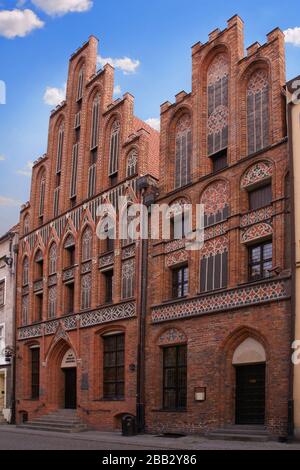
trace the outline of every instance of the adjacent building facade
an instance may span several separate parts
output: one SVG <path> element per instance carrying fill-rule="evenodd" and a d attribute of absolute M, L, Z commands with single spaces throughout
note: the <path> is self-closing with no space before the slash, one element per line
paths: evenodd
<path fill-rule="evenodd" d="M 98 40 L 92 36 L 70 59 L 66 101 L 53 111 L 50 118 L 47 154 L 35 162 L 33 169 L 30 202 L 22 208 L 21 217 L 18 274 L 17 334 L 18 342 L 17 369 L 17 421 L 21 422 L 25 414 L 29 420 L 59 408 L 77 409 L 78 413 L 85 422 L 102 429 L 115 429 L 124 413 L 136 414 L 136 382 L 139 292 L 141 274 L 139 248 L 132 240 L 100 240 L 96 235 L 96 226 L 101 223 L 109 230 L 109 213 L 96 214 L 100 204 L 112 204 L 117 208 L 119 196 L 126 196 L 128 204 L 138 201 L 140 191 L 137 183 L 140 175 L 155 182 L 158 176 L 159 133 L 133 115 L 134 99 L 128 94 L 113 102 L 114 70 L 109 64 L 97 73 L 96 68 Z"/>
<path fill-rule="evenodd" d="M 291 159 L 290 164 L 292 188 L 291 189 L 291 210 L 293 215 L 292 224 L 292 229 L 293 237 L 291 241 L 292 251 L 293 272 L 292 285 L 292 321 L 294 328 L 293 336 L 296 343 L 293 345 L 295 352 L 293 377 L 294 417 L 294 433 L 296 438 L 300 439 L 300 366 L 299 362 L 300 320 L 300 241 L 300 168 L 300 75 L 288 82 L 286 89 L 287 95 L 287 105 L 289 146 Z"/>
<path fill-rule="evenodd" d="M 205 44 L 198 43 L 192 47 L 192 93 L 179 92 L 174 103 L 164 103 L 161 107 L 161 127 L 159 201 L 175 206 L 204 203 L 204 247 L 198 251 L 187 251 L 184 240 L 157 240 L 151 244 L 149 256 L 148 309 L 146 336 L 146 427 L 151 432 L 204 432 L 232 424 L 264 425 L 272 435 L 285 435 L 288 423 L 288 407 L 291 399 L 289 383 L 291 363 L 290 244 L 288 155 L 285 112 L 285 62 L 283 34 L 278 28 L 269 33 L 265 44 L 253 43 L 244 56 L 243 22 L 237 15 L 229 20 L 226 30 L 214 30 Z"/>
<path fill-rule="evenodd" d="M 14 337 L 15 325 L 15 305 L 16 293 L 15 289 L 16 283 L 17 256 L 18 238 L 18 226 L 15 226 L 0 238 L 0 422 L 11 422 L 14 405 L 13 372 L 13 364 L 15 353 L 15 341 Z"/>
<path fill-rule="evenodd" d="M 274 435 L 285 435 L 291 420 L 289 413 L 293 399 L 291 385 L 291 344 L 293 336 L 291 315 L 290 186 L 285 100 L 285 59 L 283 34 L 278 28 L 269 33 L 265 44 L 253 43 L 244 55 L 243 21 L 234 15 L 224 31 L 213 30 L 206 45 L 198 43 L 192 47 L 192 92 L 179 92 L 174 103 L 165 102 L 161 107 L 161 135 L 133 115 L 133 98 L 129 93 L 113 102 L 113 69 L 109 64 L 96 73 L 97 40 L 92 36 L 70 59 L 66 101 L 53 111 L 50 118 L 47 154 L 34 164 L 30 200 L 21 210 L 17 294 L 17 422 L 26 414 L 31 419 L 60 408 L 75 408 L 84 421 L 99 429 L 116 429 L 125 413 L 138 414 L 140 426 L 150 432 L 206 432 L 230 424 L 262 424 Z M 186 204 L 204 204 L 205 240 L 202 250 L 189 251 L 184 237 L 143 241 L 98 240 L 95 229 L 99 223 L 107 224 L 108 212 L 96 213 L 100 204 L 112 202 L 116 208 L 119 195 L 126 195 L 125 211 L 134 202 L 145 201 L 149 207 L 153 201 L 171 206 L 171 226 Z"/>

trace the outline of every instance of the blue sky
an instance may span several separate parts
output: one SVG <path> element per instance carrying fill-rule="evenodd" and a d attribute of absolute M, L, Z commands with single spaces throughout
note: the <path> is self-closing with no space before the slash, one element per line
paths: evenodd
<path fill-rule="evenodd" d="M 287 79 L 300 74 L 300 25 L 299 0 L 274 1 L 221 1 L 207 2 L 196 0 L 154 0 L 147 2 L 140 0 L 116 0 L 112 1 L 90 0 L 0 0 L 0 80 L 5 82 L 7 89 L 7 103 L 0 106 L 0 234 L 18 221 L 19 203 L 29 200 L 30 180 L 30 163 L 46 151 L 49 113 L 52 107 L 44 101 L 54 102 L 56 95 L 61 93 L 66 81 L 69 56 L 93 33 L 100 39 L 99 53 L 105 58 L 112 58 L 117 65 L 115 81 L 122 93 L 129 90 L 135 97 L 135 114 L 143 119 L 158 118 L 160 104 L 166 100 L 173 101 L 176 93 L 183 89 L 190 92 L 191 68 L 190 47 L 197 41 L 205 42 L 209 32 L 218 27 L 222 30 L 226 25 L 226 20 L 238 12 L 245 22 L 245 47 L 257 40 L 263 44 L 267 33 L 277 26 L 285 30 L 292 28 L 287 46 Z M 115 60 L 129 58 L 124 62 Z M 50 88 L 45 98 L 46 87 Z"/>

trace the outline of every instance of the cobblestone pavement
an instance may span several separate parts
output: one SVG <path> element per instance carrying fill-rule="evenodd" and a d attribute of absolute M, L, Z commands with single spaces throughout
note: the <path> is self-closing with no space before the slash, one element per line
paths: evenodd
<path fill-rule="evenodd" d="M 199 436 L 188 436 L 175 439 L 148 435 L 141 435 L 133 437 L 124 437 L 117 433 L 106 433 L 93 431 L 89 431 L 81 433 L 71 434 L 20 429 L 13 426 L 4 425 L 0 427 L 0 450 L 177 450 L 267 450 L 300 450 L 300 443 L 284 444 L 276 442 L 251 443 L 213 440 L 209 440 Z"/>

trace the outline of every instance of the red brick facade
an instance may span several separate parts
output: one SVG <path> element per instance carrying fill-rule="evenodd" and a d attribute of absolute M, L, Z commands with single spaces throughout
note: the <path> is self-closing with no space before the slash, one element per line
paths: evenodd
<path fill-rule="evenodd" d="M 284 43 L 282 31 L 276 29 L 268 34 L 266 45 L 252 44 L 244 58 L 243 21 L 236 16 L 229 20 L 225 31 L 212 31 L 206 44 L 196 44 L 192 49 L 192 92 L 179 92 L 175 104 L 165 103 L 161 106 L 161 135 L 133 116 L 133 98 L 129 93 L 112 103 L 113 69 L 108 65 L 96 73 L 97 40 L 93 37 L 71 57 L 66 101 L 51 113 L 47 154 L 34 164 L 30 202 L 22 210 L 18 278 L 17 419 L 24 410 L 32 418 L 64 406 L 64 377 L 61 365 L 66 352 L 71 348 L 77 361 L 77 411 L 85 421 L 99 429 L 117 428 L 123 413 L 136 414 L 137 379 L 146 378 L 137 390 L 143 390 L 139 405 L 145 404 L 145 425 L 148 432 L 205 432 L 235 422 L 235 405 L 236 393 L 234 352 L 248 338 L 255 340 L 265 352 L 265 424 L 272 434 L 286 434 L 288 415 L 290 352 L 290 268 L 287 245 L 288 236 L 287 185 L 288 162 L 283 87 L 285 83 Z M 199 251 L 186 251 L 184 241 L 153 241 L 149 242 L 147 279 L 143 256 L 145 245 L 141 242 L 125 246 L 116 240 L 113 252 L 106 250 L 105 243 L 95 237 L 96 209 L 100 202 L 113 201 L 117 194 L 127 194 L 130 200 L 141 200 L 143 184 L 136 183 L 138 177 L 146 175 L 149 183 L 155 185 L 159 177 L 157 203 L 172 203 L 179 200 L 195 204 L 204 203 L 207 220 L 204 248 Z M 176 410 L 165 409 L 163 401 L 163 349 L 173 345 L 185 345 L 187 353 L 186 405 Z M 104 338 L 113 333 L 125 333 L 124 398 L 117 400 L 105 399 L 103 379 Z M 250 247 L 273 240 L 272 269 L 269 277 L 249 282 L 248 259 Z M 100 96 L 100 110 L 94 197 L 88 197 L 91 160 L 94 156 L 90 143 L 94 100 Z M 222 282 L 214 287 L 202 281 L 205 263 L 202 259 L 217 256 L 222 258 Z M 183 298 L 172 299 L 172 279 L 175 268 L 188 265 L 188 289 Z M 249 192 L 271 183 L 271 201 L 259 208 L 249 210 Z M 35 346 L 40 350 L 40 373 L 39 396 L 32 398 L 32 351 Z M 117 181 L 113 162 L 109 161 L 112 133 L 116 128 L 120 142 Z M 147 306 L 145 344 L 145 363 L 138 347 L 143 334 L 144 280 L 147 284 Z M 105 272 L 114 268 L 112 303 L 106 304 Z M 82 239 L 87 226 L 92 230 L 92 254 L 85 260 Z M 134 285 L 133 295 L 124 298 L 124 277 L 130 271 Z M 60 129 L 64 130 L 61 171 L 56 171 Z M 69 240 L 76 248 L 72 266 L 67 260 Z M 70 188 L 77 153 L 77 184 L 70 193 Z M 205 401 L 195 401 L 195 392 L 205 389 Z M 57 245 L 57 260 L 51 265 L 51 246 Z M 70 282 L 74 293 L 74 306 L 69 314 Z M 81 72 L 83 75 L 83 94 L 78 98 Z M 56 313 L 49 318 L 50 303 Z M 80 112 L 80 125 L 73 123 Z M 127 170 L 129 156 L 133 171 Z M 142 374 L 137 374 L 137 366 L 141 366 Z M 59 192 L 59 202 L 53 200 Z M 54 216 L 54 205 L 59 212 Z"/>
<path fill-rule="evenodd" d="M 284 42 L 282 33 L 277 29 L 268 34 L 266 45 L 256 43 L 249 47 L 244 58 L 243 23 L 239 17 L 233 17 L 224 31 L 217 30 L 211 33 L 206 44 L 196 44 L 192 49 L 192 91 L 178 93 L 175 104 L 165 103 L 161 106 L 160 175 L 160 202 L 183 200 L 195 204 L 201 202 L 205 204 L 205 211 L 212 214 L 229 206 L 228 216 L 218 223 L 209 224 L 205 231 L 205 244 L 201 251 L 186 251 L 182 243 L 156 241 L 151 244 L 149 256 L 148 313 L 146 332 L 146 427 L 149 432 L 203 432 L 235 423 L 235 403 L 236 395 L 235 368 L 232 363 L 234 351 L 246 338 L 253 338 L 264 347 L 266 355 L 266 387 L 265 424 L 270 432 L 277 435 L 286 433 L 288 413 L 290 356 L 290 337 L 289 264 L 285 248 L 288 227 L 286 215 L 286 177 L 288 168 L 283 87 L 285 82 L 284 67 Z M 187 344 L 187 392 L 186 407 L 177 411 L 163 409 L 163 350 L 165 346 Z M 268 105 L 269 127 L 261 151 L 248 152 L 247 119 L 247 89 L 257 71 L 262 71 L 268 80 L 269 98 Z M 192 124 L 191 183 L 176 190 L 174 163 L 177 123 L 183 115 L 189 115 Z M 273 238 L 273 267 L 279 267 L 277 274 L 267 279 L 248 283 L 248 245 Z M 205 293 L 200 291 L 201 257 L 228 251 L 228 272 L 227 287 Z M 222 76 L 226 77 L 228 86 L 228 109 L 221 104 L 213 119 L 208 118 L 208 82 Z M 209 133 L 219 133 L 227 128 L 227 167 L 214 172 L 209 152 Z M 248 191 L 264 179 L 272 182 L 272 201 L 268 206 L 249 212 Z M 189 281 L 188 294 L 182 299 L 172 300 L 172 269 L 188 263 Z M 195 392 L 205 387 L 206 401 L 196 401 Z"/>

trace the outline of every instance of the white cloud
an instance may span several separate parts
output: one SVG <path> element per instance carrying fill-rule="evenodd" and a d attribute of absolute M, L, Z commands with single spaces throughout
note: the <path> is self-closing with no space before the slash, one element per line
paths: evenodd
<path fill-rule="evenodd" d="M 16 207 L 21 205 L 21 202 L 12 198 L 3 196 L 0 195 L 0 206 L 5 207 Z"/>
<path fill-rule="evenodd" d="M 160 119 L 158 118 L 150 118 L 145 121 L 149 126 L 150 126 L 156 130 L 159 131 L 160 129 Z"/>
<path fill-rule="evenodd" d="M 288 29 L 284 31 L 285 38 L 285 42 L 288 43 L 295 45 L 300 47 L 300 27 L 297 27 L 293 28 L 288 28 Z"/>
<path fill-rule="evenodd" d="M 122 93 L 120 85 L 116 85 L 114 88 L 113 93 L 114 96 L 118 96 L 121 95 L 121 91 Z"/>
<path fill-rule="evenodd" d="M 69 12 L 83 12 L 87 11 L 92 8 L 93 4 L 93 0 L 32 0 L 32 3 L 48 14 L 53 16 L 58 15 L 63 15 Z"/>
<path fill-rule="evenodd" d="M 17 37 L 23 37 L 27 35 L 35 29 L 43 28 L 44 24 L 32 10 L 28 9 L 23 10 L 15 9 L 13 10 L 4 10 L 0 11 L 0 35 L 10 39 Z"/>
<path fill-rule="evenodd" d="M 2 161 L 6 160 L 5 156 L 0 154 L 0 161 Z"/>
<path fill-rule="evenodd" d="M 66 93 L 66 86 L 65 86 L 61 88 L 51 87 L 47 87 L 43 97 L 44 103 L 48 104 L 46 105 L 56 106 L 61 103 L 65 99 Z"/>
<path fill-rule="evenodd" d="M 121 70 L 125 74 L 132 74 L 136 72 L 140 64 L 140 60 L 134 60 L 128 57 L 118 58 L 104 58 L 99 55 L 97 59 L 98 64 L 102 67 L 108 63 L 117 69 Z"/>
<path fill-rule="evenodd" d="M 33 162 L 29 161 L 28 161 L 25 167 L 22 169 L 17 170 L 16 173 L 23 176 L 30 177 L 31 177 L 32 173 Z"/>

